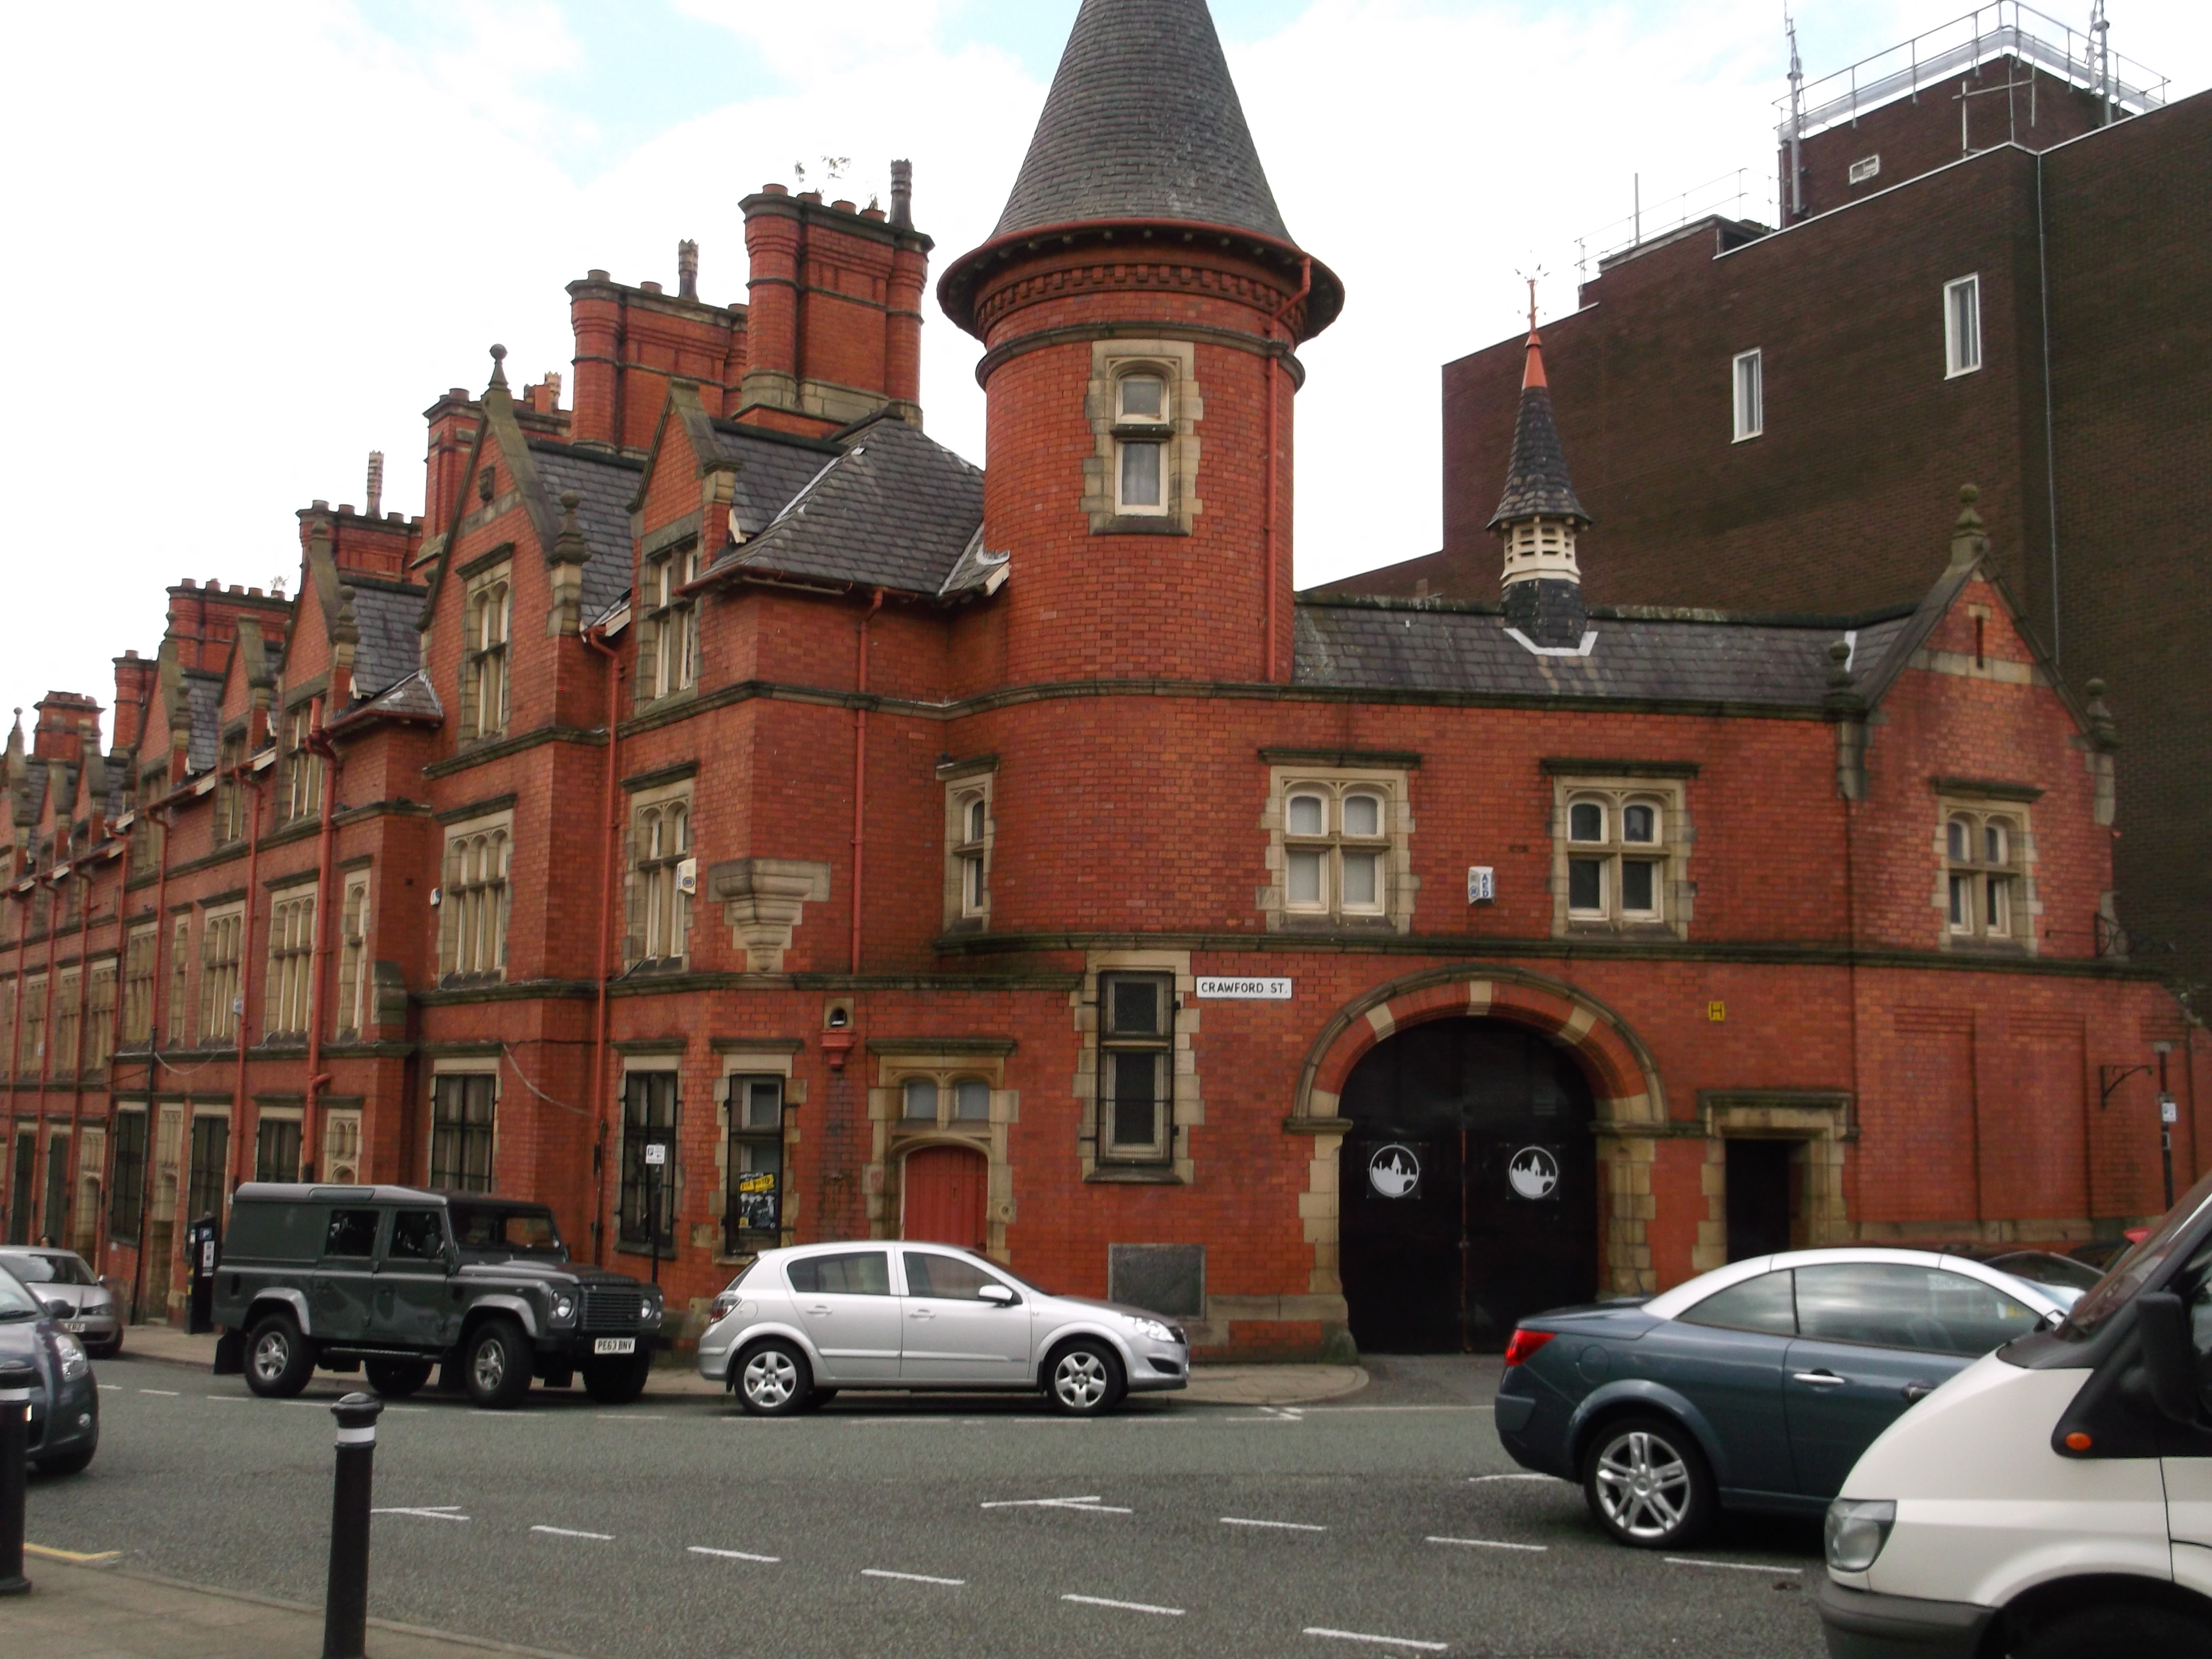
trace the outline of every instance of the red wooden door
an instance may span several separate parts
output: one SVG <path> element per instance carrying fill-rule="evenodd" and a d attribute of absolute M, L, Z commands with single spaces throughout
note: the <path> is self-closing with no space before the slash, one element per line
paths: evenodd
<path fill-rule="evenodd" d="M 936 1242 L 981 1250 L 985 1243 L 987 1162 L 981 1154 L 963 1147 L 939 1146 L 918 1149 L 904 1161 L 902 1234 L 908 1240 Z"/>

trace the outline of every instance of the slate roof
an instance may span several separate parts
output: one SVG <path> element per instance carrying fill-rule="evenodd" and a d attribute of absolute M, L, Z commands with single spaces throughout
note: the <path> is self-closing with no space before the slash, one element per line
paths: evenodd
<path fill-rule="evenodd" d="M 582 596 L 586 611 L 596 611 L 617 600 L 630 586 L 632 569 L 630 505 L 641 483 L 641 465 L 639 462 L 533 440 L 527 445 L 557 520 L 561 493 L 572 488 L 579 494 L 578 523 L 591 554 L 583 569 Z"/>
<path fill-rule="evenodd" d="M 1828 690 L 1830 646 L 1850 631 L 1856 635 L 1851 671 L 1862 682 L 1890 658 L 1915 619 L 1892 614 L 1876 617 L 1855 629 L 1844 620 L 1771 621 L 1692 614 L 1669 617 L 1596 611 L 1589 622 L 1596 637 L 1589 655 L 1538 655 L 1511 636 L 1497 610 L 1416 601 L 1350 603 L 1303 601 L 1295 609 L 1294 682 L 1304 684 L 1518 697 L 1564 697 L 1818 708 Z"/>
<path fill-rule="evenodd" d="M 356 704 L 345 719 L 367 719 L 380 715 L 422 720 L 433 723 L 442 723 L 445 712 L 426 672 L 417 669 L 391 685 L 367 702 Z"/>
<path fill-rule="evenodd" d="M 762 532 L 828 463 L 843 453 L 840 446 L 829 441 L 776 434 L 733 422 L 717 421 L 712 426 L 714 441 L 722 458 L 739 463 L 732 502 L 741 530 L 748 538 Z"/>
<path fill-rule="evenodd" d="M 356 699 L 373 696 L 413 672 L 420 664 L 419 633 L 425 589 L 408 585 L 375 583 L 351 575 L 346 584 L 353 589 L 353 610 L 359 636 L 354 663 L 354 694 Z"/>
<path fill-rule="evenodd" d="M 755 569 L 937 596 L 941 593 L 970 544 L 982 519 L 982 471 L 900 420 L 886 416 L 848 430 L 841 453 L 819 468 L 763 531 L 741 545 L 726 548 L 709 569 L 716 574 Z"/>
<path fill-rule="evenodd" d="M 186 762 L 188 773 L 199 774 L 211 769 L 218 764 L 223 678 L 204 671 L 185 670 L 185 680 L 190 722 Z"/>
<path fill-rule="evenodd" d="M 1161 219 L 1230 226 L 1291 241 L 1261 167 L 1205 0 L 1083 0 L 1024 164 L 994 235 L 1095 218 Z"/>
<path fill-rule="evenodd" d="M 1540 383 L 1524 386 L 1521 393 L 1515 436 L 1504 495 L 1487 527 L 1496 529 L 1501 523 L 1539 515 L 1571 518 L 1587 525 L 1592 519 L 1576 495 L 1569 474 L 1547 386 Z"/>

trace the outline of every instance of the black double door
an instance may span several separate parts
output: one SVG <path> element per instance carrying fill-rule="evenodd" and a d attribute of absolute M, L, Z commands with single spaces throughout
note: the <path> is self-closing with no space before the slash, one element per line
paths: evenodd
<path fill-rule="evenodd" d="M 1592 1298 L 1597 1285 L 1596 1188 L 1593 1098 L 1584 1077 L 1564 1051 L 1528 1030 L 1497 1022 L 1460 1018 L 1423 1023 L 1386 1040 L 1360 1060 L 1346 1085 L 1340 1110 L 1352 1123 L 1340 1153 L 1340 1267 L 1353 1336 L 1364 1351 L 1422 1352 L 1499 1350 L 1522 1316 Z"/>

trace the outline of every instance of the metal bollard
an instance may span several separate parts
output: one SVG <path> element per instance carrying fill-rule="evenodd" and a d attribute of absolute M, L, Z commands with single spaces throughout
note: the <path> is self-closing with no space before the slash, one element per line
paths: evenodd
<path fill-rule="evenodd" d="M 30 1393 L 37 1374 L 28 1364 L 14 1362 L 0 1364 L 0 1595 L 22 1595 L 33 1589 L 23 1573 L 27 1443 Z"/>
<path fill-rule="evenodd" d="M 374 1452 L 382 1402 L 372 1395 L 353 1392 L 331 1407 L 337 1422 L 336 1462 L 323 1659 L 364 1659 Z"/>

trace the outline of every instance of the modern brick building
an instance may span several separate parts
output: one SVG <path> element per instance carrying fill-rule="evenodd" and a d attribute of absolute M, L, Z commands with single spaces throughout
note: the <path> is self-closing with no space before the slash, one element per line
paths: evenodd
<path fill-rule="evenodd" d="M 1608 1289 L 1647 1288 L 1786 1241 L 2077 1239 L 2160 1209 L 2159 1082 L 2177 1098 L 2176 1179 L 2200 1163 L 2191 1027 L 2154 976 L 2094 951 L 2117 817 L 2112 720 L 2029 641 L 1972 504 L 1930 484 L 1911 526 L 1931 570 L 1911 603 L 1860 615 L 1626 613 L 1583 603 L 1599 568 L 1533 336 L 1520 350 L 1519 437 L 1492 480 L 1506 603 L 1295 596 L 1289 542 L 1297 347 L 1334 319 L 1344 290 L 1282 224 L 1201 0 L 1086 0 L 999 229 L 941 276 L 944 309 L 982 343 L 988 472 L 927 438 L 915 392 L 926 258 L 902 169 L 885 212 L 768 187 L 743 204 L 752 285 L 743 307 L 641 283 L 575 283 L 574 404 L 556 382 L 451 392 L 430 406 L 426 517 L 310 507 L 296 598 L 182 583 L 157 654 L 121 658 L 108 750 L 91 699 L 54 693 L 7 755 L 15 830 L 0 922 L 8 1229 L 79 1240 L 155 1314 L 178 1307 L 180 1228 L 253 1176 L 425 1182 L 550 1200 L 579 1255 L 658 1273 L 691 1324 L 738 1261 L 777 1240 L 925 1237 L 970 1243 L 1060 1289 L 1121 1296 L 1185 1317 L 1202 1349 L 1263 1354 L 1496 1343 L 1520 1312 Z M 672 1152 L 657 1206 L 645 1171 L 653 1144 Z"/>
<path fill-rule="evenodd" d="M 2118 933 L 2106 940 L 2196 993 L 2212 982 L 2212 690 L 2196 664 L 2212 604 L 2201 569 L 2212 501 L 2204 412 L 2212 392 L 2212 94 L 2166 102 L 2134 81 L 2104 76 L 2085 45 L 2025 8 L 1996 7 L 1999 21 L 1947 56 L 1927 44 L 1808 90 L 1793 206 L 1788 128 L 1779 146 L 1785 220 L 1781 230 L 1709 216 L 1613 255 L 1545 332 L 1564 436 L 1592 511 L 1590 592 L 1607 604 L 1852 612 L 1915 602 L 1936 570 L 1923 527 L 1929 500 L 1964 478 L 1980 485 L 1996 568 L 2023 600 L 2033 633 L 2076 686 L 2101 677 L 2129 737 L 2117 760 L 2129 831 L 2117 844 Z M 1495 599 L 1498 575 L 1485 526 L 1513 434 L 1519 343 L 1510 339 L 1445 365 L 1443 550 L 1343 582 L 1340 591 Z"/>

